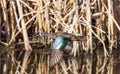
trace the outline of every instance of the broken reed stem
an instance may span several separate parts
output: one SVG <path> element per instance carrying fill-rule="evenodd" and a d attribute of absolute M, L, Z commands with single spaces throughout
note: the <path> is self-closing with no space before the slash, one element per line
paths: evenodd
<path fill-rule="evenodd" d="M 65 61 L 62 61 L 60 64 L 62 68 L 64 74 L 68 74 L 67 71 L 67 67 L 65 63 Z"/>
<path fill-rule="evenodd" d="M 45 17 L 46 21 L 45 19 L 45 31 L 49 33 L 50 29 L 50 25 L 49 16 L 49 9 L 50 1 L 48 0 L 46 2 L 45 14 L 44 12 Z"/>
<path fill-rule="evenodd" d="M 26 25 L 25 28 L 24 28 L 22 33 L 23 35 L 24 42 L 25 46 L 25 50 L 27 51 L 32 50 L 31 46 L 29 44 L 28 33 L 27 32 Z M 20 17 L 23 16 L 23 12 L 22 7 L 19 1 L 15 1 L 17 2 L 18 10 L 18 12 Z M 25 24 L 25 23 L 24 19 L 25 18 L 21 19 L 21 24 L 23 28 Z"/>
<path fill-rule="evenodd" d="M 38 30 L 41 31 L 42 31 L 42 27 L 44 29 L 43 25 L 44 27 L 43 18 L 43 13 L 40 14 L 38 13 L 37 19 L 38 23 L 38 27 L 39 25 Z M 37 10 L 39 11 L 43 9 L 43 1 L 42 0 L 38 0 L 37 5 L 38 3 L 38 7 Z"/>
<path fill-rule="evenodd" d="M 113 15 L 113 8 L 111 0 L 108 0 L 108 13 L 109 11 L 108 16 L 108 37 L 110 41 L 109 43 L 110 47 L 112 43 L 114 39 L 113 40 L 114 36 L 113 38 L 114 33 L 114 29 L 112 17 L 111 19 L 110 15 Z M 110 54 L 112 51 L 112 46 L 110 49 Z M 111 35 L 112 35 L 112 36 L 111 37 Z"/>
<path fill-rule="evenodd" d="M 27 69 L 28 64 L 27 66 L 27 64 L 29 57 L 31 53 L 31 51 L 29 52 L 25 52 L 24 58 L 23 61 L 21 70 L 21 74 L 24 74 L 26 69 Z"/>
<path fill-rule="evenodd" d="M 7 5 L 6 1 L 2 0 L 1 0 L 1 4 L 3 12 L 3 17 L 4 15 L 3 19 L 5 20 L 3 20 L 5 25 L 3 26 L 5 26 L 5 30 L 7 43 L 9 42 L 10 38 L 10 30 L 8 18 L 7 9 Z"/>
<path fill-rule="evenodd" d="M 86 4 L 87 2 L 86 7 L 86 20 L 88 23 L 87 27 L 88 26 L 87 28 L 88 32 L 87 36 L 88 35 L 89 36 L 87 45 L 88 47 L 88 52 L 90 49 L 90 53 L 93 54 L 92 43 L 92 33 L 91 28 L 92 30 L 91 24 L 92 26 L 91 20 L 91 16 L 90 5 L 89 7 L 90 3 L 90 0 L 86 0 Z M 87 62 L 87 70 L 89 74 L 92 74 L 92 61 L 91 63 L 92 59 L 92 55 L 88 64 Z"/>

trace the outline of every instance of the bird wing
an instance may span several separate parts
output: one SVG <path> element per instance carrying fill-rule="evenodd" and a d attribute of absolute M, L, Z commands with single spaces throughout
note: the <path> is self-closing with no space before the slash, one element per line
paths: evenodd
<path fill-rule="evenodd" d="M 86 39 L 86 37 L 84 36 L 77 36 L 73 34 L 65 32 L 57 32 L 52 35 L 56 36 L 54 35 L 63 37 L 68 38 L 72 41 L 85 41 Z"/>
<path fill-rule="evenodd" d="M 52 48 L 52 53 L 50 63 L 50 67 L 52 67 L 59 62 L 61 58 L 63 53 L 59 50 L 53 49 Z"/>

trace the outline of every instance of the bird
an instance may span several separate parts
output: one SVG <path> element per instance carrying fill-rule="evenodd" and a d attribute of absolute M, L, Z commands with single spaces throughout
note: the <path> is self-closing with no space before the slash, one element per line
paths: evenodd
<path fill-rule="evenodd" d="M 61 60 L 64 53 L 65 52 L 66 53 L 70 53 L 72 51 L 73 45 L 73 41 L 78 41 L 82 40 L 80 41 L 85 40 L 85 37 L 83 36 L 77 36 L 70 33 L 64 32 L 60 32 L 62 31 L 53 33 L 44 32 L 40 32 L 35 35 L 37 38 L 39 36 L 50 37 L 54 39 L 54 41 L 51 47 L 52 50 L 50 63 L 50 67 L 52 67 L 56 64 Z"/>
<path fill-rule="evenodd" d="M 52 67 L 60 61 L 62 57 L 63 53 L 63 52 L 67 52 L 68 53 L 72 50 L 73 46 L 73 42 L 71 41 L 69 37 L 66 37 L 58 36 L 56 37 L 51 49 L 52 49 L 52 53 L 50 63 L 50 67 Z"/>
<path fill-rule="evenodd" d="M 58 31 L 58 32 L 53 33 L 43 32 L 39 32 L 36 34 L 32 36 L 37 37 L 42 36 L 46 37 L 50 37 L 54 39 L 57 37 L 55 36 L 68 37 L 72 40 L 70 41 L 85 41 L 86 39 L 86 37 L 84 36 L 77 36 L 70 33 Z"/>

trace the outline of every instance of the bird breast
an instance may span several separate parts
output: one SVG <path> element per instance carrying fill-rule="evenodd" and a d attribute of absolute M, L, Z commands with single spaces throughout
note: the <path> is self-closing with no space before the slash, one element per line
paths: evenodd
<path fill-rule="evenodd" d="M 68 41 L 64 49 L 64 50 L 66 53 L 70 53 L 73 47 L 73 42 L 72 41 Z"/>

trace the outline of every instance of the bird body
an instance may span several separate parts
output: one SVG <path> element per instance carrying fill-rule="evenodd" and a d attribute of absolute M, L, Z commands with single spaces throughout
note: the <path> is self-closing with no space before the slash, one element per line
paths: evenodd
<path fill-rule="evenodd" d="M 55 39 L 54 44 L 53 42 L 52 48 L 53 52 L 51 58 L 52 58 L 50 62 L 50 66 L 52 67 L 53 66 L 60 61 L 61 58 L 63 54 L 63 52 L 67 52 L 71 51 L 73 47 L 73 42 L 69 39 L 71 38 L 67 37 L 57 36 Z"/>
<path fill-rule="evenodd" d="M 68 33 L 64 32 L 60 32 L 52 33 L 52 34 L 45 32 L 41 32 L 43 33 L 39 33 L 35 35 L 36 37 L 39 36 L 51 37 L 51 38 L 55 39 L 51 47 L 52 51 L 50 63 L 50 67 L 52 67 L 59 62 L 62 57 L 64 51 L 65 53 L 67 53 L 65 52 L 70 53 L 73 47 L 73 41 L 78 41 L 82 40 L 80 41 L 85 40 L 85 37 L 83 36 L 78 36 Z"/>
<path fill-rule="evenodd" d="M 54 40 L 57 36 L 61 36 L 62 37 L 71 39 L 71 41 L 82 41 L 86 40 L 85 36 L 78 36 L 65 32 L 64 32 L 58 31 L 60 32 L 51 33 L 53 34 L 45 32 L 40 32 L 34 35 L 36 37 L 42 36 L 49 37 L 53 38 Z"/>

